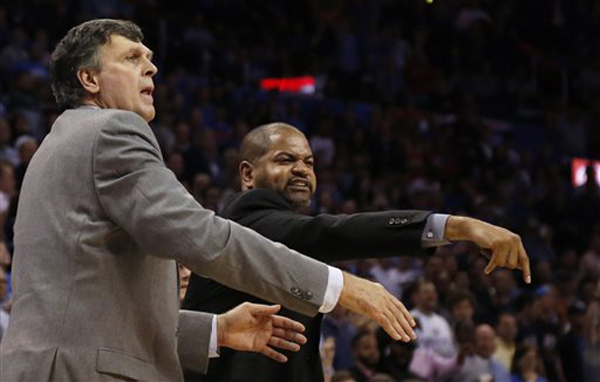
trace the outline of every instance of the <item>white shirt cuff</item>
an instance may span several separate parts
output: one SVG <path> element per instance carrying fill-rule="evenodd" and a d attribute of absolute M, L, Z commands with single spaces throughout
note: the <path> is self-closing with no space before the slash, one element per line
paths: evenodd
<path fill-rule="evenodd" d="M 328 281 L 327 288 L 325 294 L 323 303 L 318 311 L 321 313 L 328 313 L 332 311 L 337 304 L 343 288 L 343 275 L 341 270 L 332 266 L 328 266 L 329 273 L 328 274 Z"/>
<path fill-rule="evenodd" d="M 212 319 L 212 325 L 209 346 L 209 350 L 208 354 L 209 358 L 214 358 L 219 357 L 218 348 L 217 338 L 218 338 L 217 332 L 218 328 L 217 321 L 217 315 L 214 315 Z"/>
<path fill-rule="evenodd" d="M 450 215 L 445 214 L 433 213 L 427 218 L 425 227 L 422 236 L 422 245 L 424 248 L 441 246 L 452 243 L 446 239 L 444 235 L 445 231 L 446 221 Z"/>

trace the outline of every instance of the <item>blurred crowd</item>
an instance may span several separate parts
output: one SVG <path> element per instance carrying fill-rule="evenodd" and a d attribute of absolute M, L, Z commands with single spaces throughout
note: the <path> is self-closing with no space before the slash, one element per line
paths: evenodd
<path fill-rule="evenodd" d="M 348 213 L 397 209 L 419 209 L 473 216 L 520 233 L 533 265 L 533 284 L 526 287 L 518 274 L 502 269 L 485 276 L 486 258 L 465 242 L 443 247 L 428 259 L 399 258 L 357 261 L 337 264 L 350 272 L 379 281 L 408 305 L 419 324 L 416 343 L 394 343 L 371 322 L 363 322 L 339 309 L 325 318 L 321 355 L 329 381 L 593 381 L 600 377 L 600 189 L 593 179 L 600 178 L 600 169 L 589 168 L 584 186 L 572 185 L 570 162 L 573 157 L 600 159 L 600 91 L 600 3 L 592 0 L 486 0 L 300 0 L 296 1 L 190 0 L 175 3 L 156 0 L 14 0 L 0 8 L 0 336 L 9 321 L 12 232 L 21 181 L 30 159 L 59 114 L 50 91 L 48 61 L 55 43 L 72 26 L 85 19 L 103 17 L 132 19 L 142 27 L 159 69 L 154 96 L 158 116 L 151 125 L 157 135 L 168 166 L 204 207 L 219 211 L 227 196 L 239 190 L 238 150 L 242 137 L 253 127 L 276 120 L 290 123 L 307 134 L 315 154 L 319 188 L 307 214 Z M 264 92 L 258 88 L 261 78 L 310 75 L 316 78 L 316 94 L 309 95 Z"/>

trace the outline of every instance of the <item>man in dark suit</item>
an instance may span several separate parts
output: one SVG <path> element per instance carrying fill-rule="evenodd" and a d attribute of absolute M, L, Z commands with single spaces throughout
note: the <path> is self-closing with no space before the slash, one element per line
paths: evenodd
<path fill-rule="evenodd" d="M 316 177 L 313 167 L 313 155 L 306 137 L 294 127 L 283 123 L 274 123 L 256 128 L 245 137 L 241 149 L 242 161 L 239 168 L 243 192 L 233 196 L 224 208 L 222 215 L 254 230 L 265 236 L 322 261 L 335 261 L 368 257 L 386 257 L 402 255 L 427 256 L 428 248 L 459 240 L 469 240 L 493 253 L 485 272 L 491 272 L 497 265 L 523 269 L 525 280 L 530 281 L 529 262 L 519 237 L 507 230 L 475 219 L 408 210 L 333 216 L 326 213 L 315 217 L 301 215 L 295 210 L 309 204 L 316 187 Z M 211 363 L 206 377 L 188 375 L 188 380 L 225 381 L 315 381 L 324 379 L 318 350 L 321 316 L 309 318 L 285 309 L 281 314 L 302 322 L 306 327 L 307 344 L 297 353 L 290 356 L 288 365 L 281 365 L 251 353 L 223 350 L 219 359 Z M 183 305 L 185 309 L 222 313 L 244 301 L 262 301 L 256 298 L 197 275 L 192 275 Z"/>

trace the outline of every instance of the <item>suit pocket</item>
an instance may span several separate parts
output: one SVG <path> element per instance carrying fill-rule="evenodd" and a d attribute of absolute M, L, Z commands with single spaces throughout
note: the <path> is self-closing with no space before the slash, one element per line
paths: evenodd
<path fill-rule="evenodd" d="M 96 366 L 96 371 L 100 373 L 131 380 L 149 380 L 156 379 L 154 365 L 150 362 L 118 350 L 106 348 L 98 348 Z"/>

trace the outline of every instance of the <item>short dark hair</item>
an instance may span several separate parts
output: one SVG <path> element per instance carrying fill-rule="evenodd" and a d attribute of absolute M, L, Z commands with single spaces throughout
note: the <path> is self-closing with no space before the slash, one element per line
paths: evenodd
<path fill-rule="evenodd" d="M 361 329 L 351 340 L 351 347 L 352 349 L 356 349 L 360 341 L 363 337 L 368 337 L 373 336 L 377 341 L 377 338 L 373 332 L 367 329 Z"/>
<path fill-rule="evenodd" d="M 251 130 L 244 138 L 241 145 L 240 152 L 241 159 L 249 162 L 254 163 L 265 155 L 269 151 L 271 143 L 271 136 L 283 129 L 290 129 L 301 133 L 298 129 L 291 125 L 280 122 L 276 122 L 259 126 Z"/>
<path fill-rule="evenodd" d="M 474 309 L 476 305 L 476 301 L 474 296 L 471 292 L 467 290 L 460 289 L 455 291 L 449 296 L 448 300 L 448 304 L 451 310 L 457 305 L 465 301 L 469 302 Z"/>
<path fill-rule="evenodd" d="M 82 68 L 87 68 L 99 70 L 101 63 L 99 53 L 99 48 L 108 42 L 112 35 L 119 35 L 136 42 L 143 42 L 143 34 L 140 28 L 132 22 L 123 20 L 101 19 L 86 21 L 70 29 L 57 45 L 51 56 L 50 66 L 52 82 L 52 90 L 58 106 L 62 109 L 73 108 L 79 105 L 85 92 L 77 77 L 77 72 Z"/>

